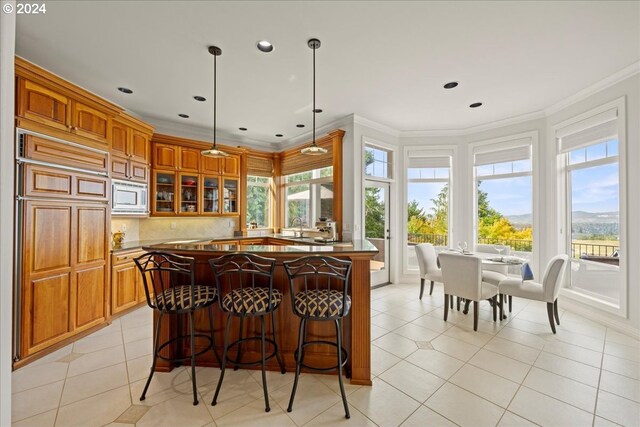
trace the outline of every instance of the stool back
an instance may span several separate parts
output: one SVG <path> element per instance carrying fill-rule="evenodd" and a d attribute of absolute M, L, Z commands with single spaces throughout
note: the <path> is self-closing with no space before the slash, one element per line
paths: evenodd
<path fill-rule="evenodd" d="M 180 291 L 182 286 L 189 286 L 192 296 L 194 292 L 195 283 L 194 266 L 194 258 L 180 256 L 169 253 L 154 251 L 145 254 L 133 260 L 142 274 L 143 282 L 147 303 L 151 308 L 166 311 L 177 311 L 171 308 L 181 306 L 183 311 L 194 310 L 195 299 L 190 297 L 190 303 L 184 304 L 182 300 L 187 294 Z"/>
<path fill-rule="evenodd" d="M 348 293 L 350 275 L 352 264 L 350 260 L 341 260 L 333 257 L 317 255 L 311 255 L 294 260 L 282 262 L 289 278 L 291 301 L 294 313 L 301 317 L 320 320 L 340 318 L 346 316 L 350 309 L 350 300 Z M 339 310 L 332 310 L 328 307 L 321 307 L 331 301 L 327 296 L 332 294 L 340 298 Z M 301 294 L 305 297 L 297 302 L 302 305 L 302 309 L 296 303 L 296 286 Z"/>
<path fill-rule="evenodd" d="M 273 311 L 273 276 L 276 259 L 262 257 L 251 253 L 243 252 L 227 254 L 215 259 L 210 259 L 209 262 L 214 274 L 221 310 L 240 316 L 259 315 Z M 230 306 L 225 306 L 224 301 L 227 297 L 231 298 Z M 226 287 L 227 293 L 223 293 Z"/>

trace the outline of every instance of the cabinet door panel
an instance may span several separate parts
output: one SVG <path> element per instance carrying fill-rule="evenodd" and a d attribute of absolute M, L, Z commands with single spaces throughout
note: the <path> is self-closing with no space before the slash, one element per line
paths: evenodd
<path fill-rule="evenodd" d="M 128 160 L 125 158 L 117 156 L 112 156 L 110 160 L 111 165 L 110 172 L 112 178 L 121 179 L 128 179 Z"/>
<path fill-rule="evenodd" d="M 202 173 L 216 175 L 220 174 L 221 169 L 220 164 L 220 159 L 218 158 L 203 156 L 201 156 L 200 160 L 201 162 L 200 167 Z"/>
<path fill-rule="evenodd" d="M 179 147 L 171 145 L 165 144 L 156 143 L 154 145 L 153 168 L 175 170 L 178 164 L 179 151 Z"/>
<path fill-rule="evenodd" d="M 233 156 L 229 156 L 229 157 L 222 159 L 222 171 L 221 169 L 222 174 L 229 176 L 239 176 L 240 171 L 239 170 L 239 158 Z"/>
<path fill-rule="evenodd" d="M 71 207 L 53 203 L 35 202 L 29 201 L 26 207 L 29 211 L 27 215 L 25 239 L 25 246 L 30 255 L 28 261 L 31 267 L 31 272 L 36 272 L 71 267 L 71 231 L 72 211 Z"/>
<path fill-rule="evenodd" d="M 133 160 L 145 163 L 148 163 L 148 155 L 149 137 L 145 134 L 136 130 L 132 130 L 131 137 L 130 154 Z"/>
<path fill-rule="evenodd" d="M 105 240 L 107 211 L 105 207 L 81 207 L 77 207 L 77 240 L 76 244 L 77 252 L 77 263 L 79 264 L 105 260 L 106 255 Z"/>
<path fill-rule="evenodd" d="M 108 168 L 107 153 L 105 152 L 87 149 L 73 145 L 66 144 L 32 135 L 27 135 L 25 139 L 25 148 L 24 146 L 25 157 L 36 160 L 80 168 L 103 172 L 107 172 Z"/>
<path fill-rule="evenodd" d="M 72 105 L 72 122 L 73 130 L 79 135 L 85 136 L 106 143 L 108 139 L 107 126 L 108 118 L 107 114 L 79 102 L 74 101 Z"/>
<path fill-rule="evenodd" d="M 111 150 L 112 154 L 123 156 L 127 156 L 128 152 L 129 134 L 129 128 L 123 123 L 116 120 L 111 120 L 109 133 L 111 145 Z"/>
<path fill-rule="evenodd" d="M 72 184 L 73 178 L 72 174 L 66 171 L 28 164 L 25 167 L 25 176 L 24 185 L 25 195 L 29 196 L 58 197 L 68 197 L 72 196 Z"/>
<path fill-rule="evenodd" d="M 28 347 L 32 348 L 62 336 L 70 331 L 69 320 L 70 316 L 69 303 L 70 277 L 69 273 L 57 275 L 34 280 L 29 283 L 30 288 L 28 293 L 27 308 L 31 314 L 28 333 Z"/>
<path fill-rule="evenodd" d="M 65 96 L 50 89 L 25 79 L 21 79 L 18 108 L 18 115 L 53 127 L 59 129 L 68 131 L 68 111 L 69 99 Z"/>
<path fill-rule="evenodd" d="M 129 308 L 137 304 L 138 300 L 136 285 L 137 287 L 137 276 L 140 275 L 136 266 L 132 263 L 127 263 L 113 268 L 112 275 L 112 311 L 114 314 Z"/>
<path fill-rule="evenodd" d="M 94 267 L 76 272 L 76 279 L 75 283 L 76 287 L 75 298 L 75 329 L 86 327 L 97 321 L 104 319 L 105 265 Z"/>
<path fill-rule="evenodd" d="M 106 179 L 100 178 L 87 177 L 79 175 L 75 177 L 76 181 L 76 188 L 75 193 L 76 197 L 83 197 L 94 199 L 100 198 L 101 199 L 108 199 L 108 183 Z"/>
<path fill-rule="evenodd" d="M 181 148 L 180 157 L 180 170 L 185 171 L 198 172 L 201 157 L 200 150 L 188 148 Z"/>
<path fill-rule="evenodd" d="M 147 164 L 130 161 L 129 164 L 130 174 L 129 178 L 138 181 L 147 182 L 148 178 L 148 169 L 146 165 Z"/>

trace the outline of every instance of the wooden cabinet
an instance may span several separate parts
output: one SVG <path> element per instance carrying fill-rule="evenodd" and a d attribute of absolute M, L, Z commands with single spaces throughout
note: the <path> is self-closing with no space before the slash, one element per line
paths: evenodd
<path fill-rule="evenodd" d="M 152 164 L 154 169 L 175 170 L 178 168 L 179 162 L 180 147 L 174 145 L 155 143 L 153 146 L 153 160 Z"/>
<path fill-rule="evenodd" d="M 64 143 L 50 139 L 28 134 L 22 136 L 21 146 L 21 150 L 24 157 L 35 160 L 99 172 L 107 174 L 108 166 L 108 155 L 106 151 L 92 149 L 72 144 Z"/>
<path fill-rule="evenodd" d="M 200 194 L 201 198 L 200 207 L 201 205 L 201 215 L 216 215 L 220 213 L 220 179 L 218 175 L 203 175 L 201 177 L 201 181 L 203 185 L 203 190 Z"/>
<path fill-rule="evenodd" d="M 158 170 L 153 172 L 151 196 L 151 211 L 153 215 L 160 216 L 171 216 L 176 215 L 178 211 L 177 206 L 178 199 L 177 192 L 177 187 L 176 172 L 170 171 L 162 171 Z"/>
<path fill-rule="evenodd" d="M 66 198 L 76 200 L 84 199 L 87 200 L 103 200 L 106 202 L 109 198 L 109 187 L 107 178 L 88 174 L 84 174 L 62 169 L 32 164 L 27 164 L 24 168 L 24 178 L 22 183 L 23 187 L 21 193 L 29 197 L 45 197 Z"/>
<path fill-rule="evenodd" d="M 146 295 L 144 289 L 144 284 L 142 276 L 134 261 L 134 259 L 144 254 L 144 251 L 135 250 L 131 252 L 119 252 L 112 255 L 111 290 L 111 312 L 113 315 L 118 314 L 138 306 L 146 302 Z"/>
<path fill-rule="evenodd" d="M 207 174 L 214 174 L 238 177 L 240 175 L 239 160 L 240 160 L 238 156 L 230 155 L 229 157 L 223 158 L 215 158 L 203 156 L 200 156 L 200 172 Z"/>
<path fill-rule="evenodd" d="M 148 182 L 148 165 L 149 135 L 134 128 L 129 125 L 125 121 L 113 118 L 109 122 L 109 134 L 111 142 L 111 164 L 110 173 L 112 178 L 144 182 Z"/>
<path fill-rule="evenodd" d="M 190 148 L 181 147 L 180 152 L 180 165 L 179 170 L 187 172 L 199 172 L 200 159 L 203 157 L 200 153 L 201 150 Z"/>
<path fill-rule="evenodd" d="M 108 126 L 108 115 L 104 112 L 99 110 L 84 103 L 73 100 L 71 106 L 71 130 L 78 135 L 102 142 L 107 143 Z"/>
<path fill-rule="evenodd" d="M 22 117 L 50 126 L 54 128 L 66 131 L 70 131 L 70 98 L 54 90 L 21 77 L 18 81 L 17 94 L 17 114 Z"/>
<path fill-rule="evenodd" d="M 222 182 L 223 191 L 222 208 L 222 214 L 238 214 L 239 210 L 239 180 L 236 178 L 230 178 L 223 175 Z"/>
<path fill-rule="evenodd" d="M 103 203 L 70 203 L 66 201 L 30 200 L 22 202 L 23 238 L 22 260 L 20 357 L 28 356 L 47 347 L 103 322 L 107 319 L 106 306 L 106 285 L 108 206 Z"/>

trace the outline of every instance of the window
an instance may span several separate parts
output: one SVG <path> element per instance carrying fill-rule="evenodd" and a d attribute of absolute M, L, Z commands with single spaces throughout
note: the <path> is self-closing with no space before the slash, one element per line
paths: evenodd
<path fill-rule="evenodd" d="M 532 260 L 533 240 L 533 203 L 532 148 L 530 137 L 524 139 L 495 144 L 479 145 L 474 150 L 474 163 L 476 218 L 476 240 L 477 244 L 505 245 L 510 247 L 513 254 Z"/>
<path fill-rule="evenodd" d="M 364 166 L 365 176 L 370 177 L 392 179 L 392 152 L 381 148 L 366 145 L 364 149 Z"/>
<path fill-rule="evenodd" d="M 619 153 L 621 149 L 618 134 L 618 120 L 617 108 L 609 109 L 566 127 L 556 130 L 560 160 L 562 165 L 565 190 L 564 206 L 566 226 L 565 241 L 567 254 L 571 257 L 570 281 L 569 288 L 575 292 L 614 307 L 620 307 L 622 299 L 626 298 L 624 276 L 620 271 L 620 264 L 625 252 L 621 243 L 621 174 Z"/>
<path fill-rule="evenodd" d="M 304 172 L 298 173 L 285 176 L 285 227 L 298 227 L 300 226 L 309 227 L 314 225 L 316 220 L 321 217 L 333 218 L 333 167 L 331 166 Z"/>
<path fill-rule="evenodd" d="M 271 179 L 267 177 L 257 176 L 247 176 L 247 212 L 246 223 L 252 228 L 266 228 L 270 227 L 271 206 Z"/>
<path fill-rule="evenodd" d="M 408 271 L 418 270 L 418 265 L 414 246 L 420 243 L 431 243 L 436 246 L 445 247 L 449 246 L 449 215 L 451 156 L 433 156 L 408 158 L 407 179 L 407 232 L 406 265 Z"/>

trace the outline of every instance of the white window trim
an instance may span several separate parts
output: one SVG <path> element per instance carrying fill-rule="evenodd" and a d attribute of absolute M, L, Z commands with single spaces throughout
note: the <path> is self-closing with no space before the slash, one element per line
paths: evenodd
<path fill-rule="evenodd" d="M 451 218 L 455 208 L 454 193 L 455 195 L 455 166 L 457 163 L 457 145 L 444 145 L 420 146 L 412 145 L 403 147 L 403 165 L 409 165 L 409 157 L 434 157 L 451 156 L 451 163 L 448 179 L 437 179 L 429 180 L 428 182 L 440 181 L 449 183 L 449 192 L 448 241 L 451 242 L 454 235 L 454 222 Z M 408 255 L 408 222 L 407 218 L 408 200 L 408 183 L 424 181 L 420 179 L 408 179 L 408 168 L 404 166 L 403 171 L 402 206 L 401 213 L 402 217 L 401 224 L 402 225 L 401 254 L 402 272 L 403 276 L 417 275 L 417 270 L 409 270 L 407 263 Z"/>
<path fill-rule="evenodd" d="M 284 175 L 283 180 L 285 181 L 284 185 L 285 225 L 281 228 L 286 229 L 292 228 L 288 224 L 287 211 L 288 213 L 287 204 L 287 188 L 291 186 L 303 185 L 308 184 L 310 193 L 309 208 L 311 217 L 308 226 L 312 228 L 315 214 L 319 216 L 320 202 L 316 184 L 319 185 L 329 183 L 333 183 L 333 175 L 326 177 L 312 177 L 311 179 L 291 182 L 286 182 L 286 178 L 288 175 Z M 311 170 L 315 176 L 315 172 L 324 168 Z M 304 172 L 289 174 L 292 175 L 296 175 Z"/>
<path fill-rule="evenodd" d="M 567 187 L 567 180 L 566 153 L 560 153 L 556 138 L 559 131 L 569 126 L 611 109 L 617 108 L 618 134 L 618 152 L 620 199 L 619 225 L 620 243 L 620 252 L 626 254 L 620 258 L 620 298 L 618 306 L 584 293 L 565 287 L 561 288 L 561 295 L 567 298 L 624 318 L 628 318 L 628 283 L 629 285 L 627 218 L 627 167 L 626 144 L 626 97 L 624 96 L 552 126 L 549 133 L 554 144 L 554 149 L 557 165 L 557 210 L 558 218 L 556 231 L 558 244 L 556 249 L 558 253 L 568 253 L 568 238 L 566 232 L 568 224 Z"/>
<path fill-rule="evenodd" d="M 532 266 L 535 276 L 541 278 L 545 267 L 540 265 L 540 244 L 541 240 L 540 223 L 540 219 L 541 209 L 539 204 L 540 198 L 539 194 L 541 177 L 539 171 L 539 135 L 537 130 L 490 139 L 478 141 L 468 144 L 468 150 L 467 157 L 468 161 L 467 170 L 471 172 L 469 184 L 470 185 L 472 201 L 472 209 L 471 222 L 467 224 L 468 230 L 467 236 L 471 236 L 473 243 L 477 242 L 477 235 L 478 231 L 477 222 L 477 198 L 476 183 L 477 179 L 475 171 L 474 154 L 478 152 L 485 152 L 489 151 L 507 149 L 511 146 L 516 147 L 522 146 L 524 138 L 529 140 L 531 145 L 532 165 L 532 220 L 533 234 L 532 257 Z M 519 176 L 524 174 L 516 173 L 514 174 L 504 174 L 495 176 L 496 179 Z M 484 180 L 489 179 L 486 177 L 480 177 Z M 529 176 L 528 172 L 523 175 Z"/>

